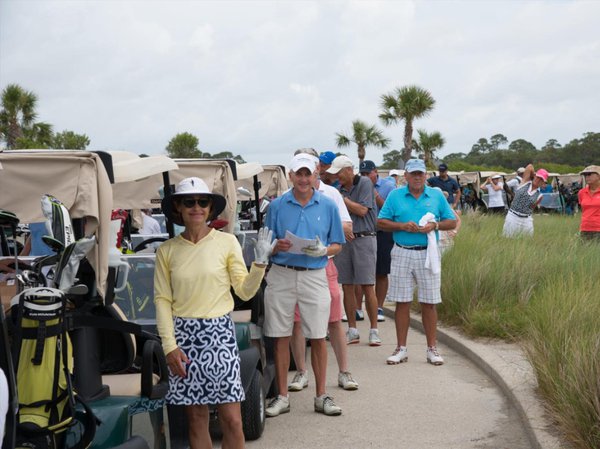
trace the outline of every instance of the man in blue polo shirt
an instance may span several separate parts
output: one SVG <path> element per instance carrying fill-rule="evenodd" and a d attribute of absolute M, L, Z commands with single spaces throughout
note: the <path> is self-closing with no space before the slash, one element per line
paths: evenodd
<path fill-rule="evenodd" d="M 439 265 L 439 253 L 436 242 L 438 229 L 445 231 L 454 229 L 456 225 L 455 215 L 442 193 L 438 190 L 426 186 L 426 168 L 424 162 L 418 159 L 411 159 L 406 163 L 405 170 L 406 186 L 396 189 L 390 193 L 378 216 L 378 229 L 393 232 L 394 244 L 391 254 L 390 287 L 387 298 L 396 302 L 395 320 L 397 332 L 397 348 L 387 360 L 387 364 L 397 364 L 408 360 L 406 345 L 410 318 L 410 304 L 413 298 L 415 283 L 418 290 L 418 300 L 421 305 L 422 319 L 427 341 L 426 361 L 434 365 L 443 365 L 443 360 L 436 347 L 437 319 L 436 304 L 441 303 L 441 273 L 428 258 L 436 257 Z"/>
<path fill-rule="evenodd" d="M 451 205 L 453 209 L 456 209 L 460 200 L 461 194 L 461 190 L 458 182 L 454 179 L 449 177 L 448 172 L 448 166 L 442 163 L 438 166 L 439 176 L 430 177 L 427 181 L 427 184 L 431 187 L 438 187 L 448 193 L 447 202 Z"/>
<path fill-rule="evenodd" d="M 294 187 L 274 200 L 269 207 L 265 223 L 273 232 L 276 242 L 271 258 L 272 266 L 266 277 L 267 286 L 264 297 L 265 315 L 264 329 L 265 335 L 275 338 L 275 355 L 276 377 L 279 395 L 270 402 L 265 415 L 272 417 L 290 411 L 287 377 L 290 360 L 289 346 L 293 329 L 295 308 L 298 304 L 303 334 L 311 340 L 311 360 L 316 384 L 315 411 L 330 416 L 340 415 L 342 411 L 325 391 L 327 358 L 327 350 L 325 340 L 328 325 L 331 299 L 326 272 L 328 257 L 340 252 L 345 239 L 338 208 L 334 201 L 314 189 L 318 159 L 312 155 L 301 153 L 292 158 L 289 175 Z M 313 244 L 300 248 L 293 246 L 292 241 L 285 236 L 287 231 L 302 239 L 317 240 Z"/>

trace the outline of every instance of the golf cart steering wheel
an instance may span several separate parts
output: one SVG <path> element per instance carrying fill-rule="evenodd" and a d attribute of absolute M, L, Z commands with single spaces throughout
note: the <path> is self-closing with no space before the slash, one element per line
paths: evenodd
<path fill-rule="evenodd" d="M 169 239 L 168 238 L 162 237 L 155 237 L 144 240 L 134 247 L 133 250 L 136 253 L 143 250 L 149 245 L 153 243 L 162 242 L 163 242 Z"/>

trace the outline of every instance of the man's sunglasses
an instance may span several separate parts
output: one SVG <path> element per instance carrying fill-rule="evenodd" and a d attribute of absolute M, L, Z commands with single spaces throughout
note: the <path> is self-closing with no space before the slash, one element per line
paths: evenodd
<path fill-rule="evenodd" d="M 211 203 L 211 199 L 209 198 L 197 198 L 199 199 L 191 198 L 186 198 L 181 201 L 182 205 L 187 208 L 193 208 L 197 203 L 201 208 L 205 208 L 208 207 Z"/>

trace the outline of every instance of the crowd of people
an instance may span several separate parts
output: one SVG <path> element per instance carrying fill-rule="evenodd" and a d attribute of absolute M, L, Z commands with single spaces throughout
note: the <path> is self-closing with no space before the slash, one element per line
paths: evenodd
<path fill-rule="evenodd" d="M 375 347 L 382 345 L 377 323 L 383 320 L 383 301 L 395 302 L 396 348 L 384 362 L 392 366 L 408 361 L 409 308 L 416 290 L 428 347 L 423 359 L 437 367 L 445 362 L 437 347 L 437 304 L 441 303 L 441 252 L 450 245 L 460 223 L 460 185 L 447 175 L 448 166 L 442 165 L 438 176 L 428 178 L 425 163 L 418 158 L 407 161 L 402 180 L 399 172 L 391 172 L 389 178 L 381 178 L 373 161 L 365 160 L 357 168 L 350 158 L 308 148 L 297 150 L 288 165 L 292 188 L 271 202 L 255 248 L 255 260 L 248 271 L 235 237 L 212 229 L 209 225 L 225 207 L 225 198 L 211 192 L 200 178 L 185 178 L 162 203 L 164 214 L 185 231 L 158 247 L 154 290 L 158 326 L 170 371 L 169 403 L 186 405 L 192 447 L 202 447 L 211 441 L 208 431 L 208 404 L 217 405 L 224 436 L 223 447 L 244 447 L 240 408 L 244 395 L 240 380 L 239 358 L 229 312 L 234 308 L 230 288 L 243 300 L 253 297 L 265 277 L 263 334 L 274 339 L 277 396 L 271 399 L 265 411 L 270 418 L 291 411 L 290 391 L 300 391 L 310 384 L 305 358 L 306 339 L 310 340 L 310 357 L 315 385 L 314 411 L 330 416 L 341 415 L 342 409 L 326 389 L 328 337 L 338 364 L 338 386 L 348 391 L 360 388 L 349 368 L 348 347 L 362 341 L 355 322 L 361 319 L 363 299 L 369 324 L 368 345 Z M 507 237 L 533 233 L 532 215 L 548 177 L 548 171 L 528 166 L 519 171 L 511 204 L 502 233 Z M 578 193 L 582 211 L 581 237 L 591 239 L 600 237 L 600 166 L 589 166 L 582 173 L 588 185 Z M 492 197 L 504 191 L 501 178 L 493 175 L 482 186 Z M 287 377 L 292 356 L 297 369 L 290 384 Z M 344 333 L 342 319 L 348 323 Z"/>

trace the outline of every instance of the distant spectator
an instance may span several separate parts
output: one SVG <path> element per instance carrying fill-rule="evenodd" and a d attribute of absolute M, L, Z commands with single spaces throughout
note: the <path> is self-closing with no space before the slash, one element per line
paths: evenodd
<path fill-rule="evenodd" d="M 161 234 L 161 230 L 159 222 L 154 218 L 152 216 L 152 209 L 142 209 L 143 215 L 143 227 L 139 230 L 139 234 L 149 235 L 152 234 Z"/>
<path fill-rule="evenodd" d="M 388 175 L 385 179 L 390 181 L 393 182 L 396 187 L 402 185 L 402 180 L 401 171 L 397 169 L 393 169 L 391 170 L 390 170 Z"/>
<path fill-rule="evenodd" d="M 507 181 L 506 185 L 509 187 L 513 194 L 513 196 L 518 186 L 521 184 L 523 175 L 525 171 L 525 168 L 521 167 L 519 167 L 516 172 L 517 173 L 516 177 L 508 181 Z"/>
<path fill-rule="evenodd" d="M 586 186 L 579 191 L 578 196 L 579 202 L 582 212 L 580 231 L 582 238 L 589 240 L 595 240 L 600 241 L 600 166 L 596 165 L 587 166 L 580 174 L 585 177 Z"/>
<path fill-rule="evenodd" d="M 495 214 L 503 214 L 506 208 L 502 194 L 504 189 L 503 188 L 502 175 L 496 174 L 488 178 L 480 188 L 488 193 L 488 212 Z"/>
<path fill-rule="evenodd" d="M 438 166 L 439 176 L 430 177 L 427 181 L 427 184 L 431 187 L 439 187 L 444 191 L 448 192 L 448 196 L 447 200 L 454 210 L 456 209 L 461 197 L 461 190 L 457 181 L 448 175 L 448 167 L 445 163 Z"/>

